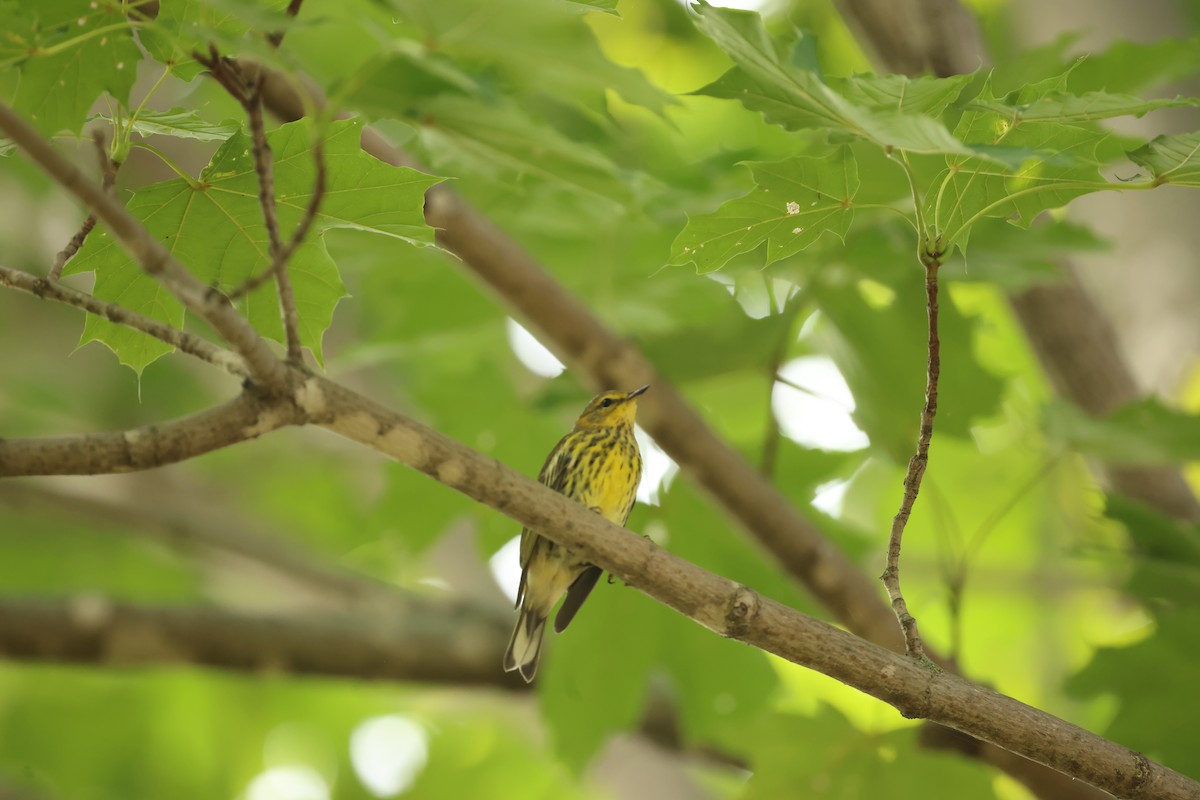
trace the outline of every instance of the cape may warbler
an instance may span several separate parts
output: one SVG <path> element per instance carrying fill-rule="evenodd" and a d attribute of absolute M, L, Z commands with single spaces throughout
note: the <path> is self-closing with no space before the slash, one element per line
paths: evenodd
<path fill-rule="evenodd" d="M 634 503 L 642 471 L 642 461 L 633 430 L 638 397 L 650 387 L 645 386 L 630 392 L 608 391 L 597 396 L 586 406 L 572 430 L 551 451 L 537 478 L 541 483 L 573 499 L 615 523 L 625 525 Z M 516 604 L 521 610 L 503 663 L 506 671 L 519 670 L 525 681 L 532 682 L 537 668 L 547 617 L 565 592 L 566 598 L 555 619 L 555 633 L 566 629 L 603 571 L 569 550 L 524 528 L 521 536 L 520 559 L 522 570 Z"/>

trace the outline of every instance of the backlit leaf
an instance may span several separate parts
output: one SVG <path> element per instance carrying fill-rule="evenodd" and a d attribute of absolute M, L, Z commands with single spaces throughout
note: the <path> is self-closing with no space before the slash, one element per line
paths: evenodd
<path fill-rule="evenodd" d="M 759 163 L 750 165 L 757 186 L 749 195 L 727 202 L 711 214 L 693 217 L 672 245 L 672 264 L 694 263 L 702 273 L 718 269 L 734 256 L 755 250 L 765 242 L 767 265 L 802 251 L 828 231 L 843 239 L 853 218 L 853 198 L 859 187 L 857 164 L 848 148 L 842 147 L 825 156 L 805 156 L 770 164 Z"/>

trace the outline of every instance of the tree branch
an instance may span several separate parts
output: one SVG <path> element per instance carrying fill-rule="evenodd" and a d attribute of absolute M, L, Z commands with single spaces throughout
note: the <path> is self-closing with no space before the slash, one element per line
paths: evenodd
<path fill-rule="evenodd" d="M 508 636 L 508 626 L 496 618 L 478 615 L 466 607 L 444 604 L 413 596 L 407 609 L 392 608 L 390 614 L 336 614 L 316 616 L 253 615 L 211 608 L 151 607 L 110 601 L 92 594 L 65 600 L 39 601 L 0 599 L 0 654 L 9 659 L 96 664 L 114 667 L 171 664 L 200 664 L 229 670 L 260 673 L 300 673 L 359 679 L 413 681 L 445 684 L 495 686 L 520 691 L 521 683 L 498 668 Z"/>
<path fill-rule="evenodd" d="M 1057 392 L 1069 399 L 1092 417 L 1104 418 L 1123 406 L 1138 400 L 1141 395 L 1132 374 L 1121 356 L 1113 327 L 1083 288 L 1069 264 L 1060 283 L 1034 286 L 1009 298 L 1016 315 Z M 1101 469 L 1108 483 L 1117 493 L 1133 498 L 1177 519 L 1200 523 L 1200 504 L 1179 470 L 1166 467 L 1102 464 Z"/>
<path fill-rule="evenodd" d="M 534 258 L 444 183 L 437 185 L 427 194 L 426 221 L 439 231 L 439 241 L 496 292 L 500 299 L 529 321 L 559 357 L 587 375 L 598 386 L 635 386 L 653 382 L 655 390 L 640 407 L 639 421 L 662 448 L 838 620 L 868 640 L 897 650 L 904 645 L 893 611 L 881 600 L 876 586 L 844 553 L 798 512 L 740 456 L 717 436 L 636 348 L 607 329 L 597 317 L 551 277 Z M 997 747 L 978 742 L 971 752 L 983 761 L 1005 771 L 1047 800 L 1088 799 L 1098 796 L 1093 789 Z M 304 116 L 306 107 L 290 82 L 268 72 L 263 85 L 264 104 L 276 115 L 288 121 Z M 420 164 L 367 126 L 362 133 L 363 150 L 392 165 L 420 168 Z M 929 657 L 948 670 L 956 671 L 956 666 L 930 650 Z M 314 106 L 320 107 L 319 92 L 310 88 Z"/>
<path fill-rule="evenodd" d="M 235 300 L 255 290 L 272 278 L 284 273 L 284 280 L 288 280 L 288 296 L 291 297 L 290 278 L 286 276 L 286 266 L 295 250 L 302 243 L 314 222 L 325 193 L 327 178 L 322 139 L 318 136 L 312 148 L 315 165 L 314 185 L 309 202 L 301 219 L 288 242 L 272 255 L 270 265 L 261 273 L 248 279 L 239 287 L 228 294 L 230 300 Z M 295 314 L 294 298 L 291 302 L 291 313 Z M 295 328 L 298 330 L 298 319 Z M 281 288 L 281 304 L 283 289 Z"/>
<path fill-rule="evenodd" d="M 894 611 L 904 636 L 906 653 L 914 658 L 925 659 L 926 655 L 919 633 L 917 621 L 909 611 L 901 590 L 900 561 L 903 534 L 920 489 L 922 479 L 928 464 L 928 452 L 932 439 L 934 419 L 936 414 L 940 371 L 940 346 L 938 328 L 938 274 L 940 254 L 931 254 L 924 257 L 928 340 L 925 400 L 921 413 L 917 451 L 908 463 L 904 480 L 904 491 L 900 507 L 892 522 L 887 550 L 886 567 L 881 578 L 887 590 Z"/>
<path fill-rule="evenodd" d="M 49 175 L 95 213 L 143 270 L 158 280 L 188 309 L 209 323 L 245 360 L 252 375 L 266 386 L 275 389 L 280 387 L 287 373 L 284 364 L 273 355 L 262 338 L 236 311 L 219 292 L 209 290 L 167 251 L 124 207 L 55 150 L 47 140 L 4 103 L 0 103 L 0 128 Z"/>
<path fill-rule="evenodd" d="M 984 64 L 982 41 L 977 20 L 958 0 L 836 0 L 840 13 L 866 48 L 874 51 L 875 61 L 891 71 L 913 76 L 928 71 L 941 76 L 970 72 Z"/>
<path fill-rule="evenodd" d="M 1045 713 L 951 675 L 928 670 L 923 665 L 788 608 L 667 553 L 650 542 L 604 520 L 565 497 L 508 468 L 332 382 L 272 360 L 276 389 L 290 388 L 290 400 L 308 420 L 399 459 L 571 549 L 644 592 L 715 631 L 822 672 L 896 706 L 905 715 L 930 719 L 986 740 L 1124 796 L 1171 799 L 1196 796 L 1200 785 L 1142 756 Z M 183 275 L 168 275 L 182 290 L 191 291 L 195 280 L 120 208 L 110 225 L 152 275 L 179 270 Z M 78 188 L 73 169 L 0 104 L 0 124 L 49 172 L 99 210 L 108 198 Z M 617 344 L 607 355 L 616 357 L 615 372 L 651 368 L 638 354 Z M 590 346 L 596 343 L 582 338 L 579 359 L 602 376 L 612 376 Z M 753 486 L 765 486 L 744 461 L 736 459 L 754 477 Z M 144 449 L 141 435 L 132 437 L 139 450 Z M 155 431 L 138 431 L 154 442 Z M 583 321 L 600 324 L 584 312 Z M 799 518 L 780 497 L 782 506 Z M 582 307 L 567 295 L 572 307 Z"/>
<path fill-rule="evenodd" d="M 699 415 L 635 346 L 611 331 L 582 302 L 554 280 L 534 258 L 448 186 L 440 183 L 427 193 L 426 222 L 438 231 L 438 240 L 538 331 L 556 355 L 588 377 L 594 387 L 655 385 L 639 406 L 639 422 L 658 444 L 826 608 L 853 631 L 871 640 L 897 649 L 904 646 L 891 611 L 881 598 L 876 584 L 794 507 L 744 458 L 712 432 Z M 263 84 L 263 101 L 274 114 L 286 120 L 300 119 L 306 106 L 290 83 L 268 71 Z M 363 150 L 395 166 L 421 166 L 368 127 L 362 131 Z M 322 103 L 313 89 L 314 106 Z"/>
<path fill-rule="evenodd" d="M 1031 288 L 1008 298 L 1057 390 L 1097 416 L 1137 399 L 1138 393 L 1132 377 L 1120 354 L 1111 328 L 1067 264 L 1063 282 Z M 975 15 L 958 0 L 839 0 L 840 11 L 886 70 L 914 75 L 929 69 L 941 77 L 969 72 L 988 63 L 986 49 Z M 1200 505 L 1179 473 L 1165 468 L 1130 468 L 1117 470 L 1109 467 L 1107 471 L 1114 489 L 1183 519 L 1200 521 Z M 1002 750 L 982 744 L 970 748 L 979 758 L 1009 773 L 1044 800 L 1092 800 L 1103 795 L 1088 786 L 1063 781 L 1061 777 Z M 935 730 L 923 732 L 923 740 L 933 746 L 963 751 L 962 737 L 947 737 Z"/>
<path fill-rule="evenodd" d="M 674 556 L 511 469 L 327 379 L 310 376 L 295 387 L 291 399 L 304 418 L 397 459 L 575 551 L 642 591 L 711 629 L 826 674 L 896 706 L 905 716 L 927 718 L 984 739 L 1127 797 L 1185 798 L 1200 790 L 1200 785 L 1137 754 L 1049 715 L 961 679 L 935 671 L 777 603 Z M 131 663 L 149 649 L 159 661 L 183 651 L 172 627 L 138 616 L 139 624 L 150 624 L 150 636 L 131 635 L 124 616 L 102 603 L 98 610 L 76 615 L 64 639 L 44 633 L 64 630 L 65 613 L 60 608 L 30 624 L 13 620 L 9 642 L 0 640 L 2 651 L 24 653 L 30 657 Z M 209 640 L 204 621 L 185 622 L 200 640 L 201 663 L 260 669 L 285 657 L 313 663 L 312 671 L 343 675 L 346 643 L 340 622 L 314 648 L 311 629 L 295 636 L 296 651 L 270 649 L 268 630 L 275 626 L 286 639 L 295 633 L 275 618 L 242 626 L 248 646 L 230 655 L 219 641 Z M 380 659 L 408 664 L 401 654 L 375 648 L 367 654 L 348 652 L 357 670 L 375 678 L 387 676 Z M 151 453 L 160 452 L 162 431 L 146 430 L 135 436 L 107 434 Z M 58 450 L 59 463 L 70 460 L 74 447 Z M 431 679 L 416 666 L 410 679 Z M 13 460 L 0 448 L 0 464 L 7 466 Z M 215 630 L 233 623 L 224 618 Z M 0 612 L 0 630 L 8 625 Z"/>
<path fill-rule="evenodd" d="M 316 185 L 305 216 L 286 247 L 282 240 L 278 221 L 273 170 L 273 154 L 266 137 L 261 94 L 263 75 L 258 69 L 247 75 L 236 61 L 222 57 L 214 44 L 210 44 L 208 57 L 196 52 L 195 57 L 243 108 L 246 114 L 251 134 L 253 158 L 259 186 L 258 199 L 268 238 L 268 268 L 260 279 L 251 278 L 231 296 L 231 300 L 247 293 L 273 276 L 276 283 L 285 334 L 288 362 L 301 365 L 303 358 L 299 336 L 299 319 L 287 264 L 292 252 L 306 233 L 312 222 L 324 192 L 324 166 L 319 146 L 314 152 L 317 163 Z"/>
<path fill-rule="evenodd" d="M 471 449 L 324 378 L 312 377 L 297 391 L 296 400 L 318 425 L 391 456 L 567 547 L 639 590 L 721 635 L 734 638 L 796 663 L 819 671 L 894 706 L 906 717 L 927 719 L 987 741 L 1123 797 L 1181 800 L 1197 796 L 1200 784 L 1143 756 L 1020 702 L 881 647 L 780 604 L 673 555 L 648 540 L 587 511 L 573 501 Z"/>
<path fill-rule="evenodd" d="M 116 304 L 101 300 L 89 294 L 32 274 L 0 265 L 0 285 L 78 308 L 116 323 L 142 332 L 239 377 L 249 377 L 249 372 L 243 358 L 198 336 L 190 334 Z"/>
<path fill-rule="evenodd" d="M 227 446 L 252 439 L 283 426 L 301 423 L 304 419 L 293 406 L 271 400 L 248 388 L 232 400 L 188 417 L 129 430 L 76 436 L 0 439 L 0 477 L 44 475 L 88 475 L 137 471 L 179 462 Z"/>

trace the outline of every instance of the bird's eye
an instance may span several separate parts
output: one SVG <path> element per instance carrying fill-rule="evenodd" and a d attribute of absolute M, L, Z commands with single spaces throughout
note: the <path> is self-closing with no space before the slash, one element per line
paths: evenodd
<path fill-rule="evenodd" d="M 601 401 L 600 406 L 603 408 L 607 408 L 613 405 L 613 399 L 609 398 L 605 398 L 605 399 Z"/>

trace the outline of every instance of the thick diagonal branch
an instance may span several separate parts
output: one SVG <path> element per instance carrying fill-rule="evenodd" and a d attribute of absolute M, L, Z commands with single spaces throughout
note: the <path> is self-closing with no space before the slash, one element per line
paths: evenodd
<path fill-rule="evenodd" d="M 608 329 L 588 308 L 562 286 L 524 249 L 444 183 L 427 194 L 426 221 L 439 230 L 439 240 L 508 305 L 530 322 L 559 357 L 571 363 L 599 386 L 635 386 L 654 382 L 655 390 L 641 407 L 640 421 L 657 443 L 831 613 L 857 635 L 896 650 L 904 645 L 892 610 L 882 601 L 876 584 L 730 447 L 720 440 L 637 348 Z M 1094 796 L 1090 788 L 995 746 L 975 742 L 970 754 L 1012 775 L 1043 798 L 1082 798 Z M 290 83 L 268 73 L 264 86 L 264 102 L 276 115 L 289 120 L 301 118 L 306 108 Z M 394 166 L 420 167 L 416 161 L 367 127 L 362 135 L 363 150 Z M 928 656 L 951 671 L 955 666 L 931 651 Z"/>
<path fill-rule="evenodd" d="M 527 251 L 448 186 L 438 185 L 427 194 L 426 221 L 438 231 L 438 239 L 507 304 L 532 325 L 557 356 L 581 371 L 596 387 L 655 385 L 639 408 L 639 422 L 663 449 L 838 619 L 865 638 L 898 649 L 903 645 L 891 611 L 881 598 L 877 585 L 762 477 L 754 467 L 710 429 L 696 411 L 633 344 L 614 333 L 588 307 L 556 281 Z M 294 120 L 304 115 L 305 106 L 289 82 L 267 73 L 262 96 L 268 108 L 283 119 Z M 415 167 L 416 162 L 369 128 L 362 133 L 363 150 L 392 165 Z"/>
<path fill-rule="evenodd" d="M 684 560 L 586 510 L 574 502 L 503 465 L 331 381 L 313 377 L 298 391 L 297 402 L 323 427 L 389 455 L 582 555 L 628 584 L 725 637 L 734 638 L 823 673 L 895 706 L 905 716 L 931 720 L 984 740 L 1123 797 L 1187 799 L 1200 792 L 1199 784 L 1138 754 L 1034 708 L 874 644 L 780 604 Z"/>
<path fill-rule="evenodd" d="M 1137 798 L 1186 798 L 1200 791 L 1200 785 L 1137 754 L 1038 710 L 865 641 L 832 626 L 788 608 L 670 554 L 650 542 L 598 517 L 569 499 L 493 460 L 331 381 L 297 374 L 291 396 L 278 402 L 295 408 L 302 418 L 394 458 L 574 550 L 621 579 L 710 629 L 819 671 L 892 704 L 906 716 L 929 719 L 983 739 L 1122 796 Z M 82 653 L 70 645 L 39 637 L 55 620 L 43 619 L 3 649 L 37 650 L 55 658 L 93 660 L 128 640 L 108 634 L 82 639 Z M 222 656 L 216 643 L 212 662 L 257 669 L 270 665 L 281 653 L 253 645 L 250 658 Z M 338 625 L 316 652 L 300 641 L 301 657 L 319 659 L 314 671 L 336 672 L 343 668 L 324 666 L 330 650 L 348 647 Z M 135 659 L 140 648 L 175 647 L 170 627 L 151 627 L 150 636 L 133 636 L 133 650 L 118 650 L 123 659 Z M 105 631 L 111 614 L 105 605 L 84 609 L 83 621 Z M 146 430 L 133 438 L 147 452 L 159 452 L 160 431 Z M 250 624 L 246 636 L 254 642 L 272 641 L 264 631 L 279 621 Z M 384 657 L 402 659 L 406 654 L 373 649 L 366 658 L 367 666 Z M 57 457 L 67 461 L 73 456 L 64 450 Z M 0 450 L 0 464 L 8 464 L 7 455 Z"/>

